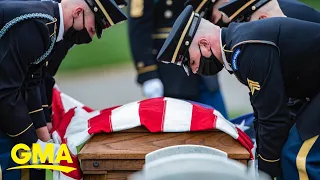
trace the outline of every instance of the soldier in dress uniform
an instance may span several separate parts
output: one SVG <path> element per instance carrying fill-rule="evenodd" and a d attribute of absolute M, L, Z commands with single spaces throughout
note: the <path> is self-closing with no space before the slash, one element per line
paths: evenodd
<path fill-rule="evenodd" d="M 50 131 L 52 127 L 51 121 L 52 111 L 51 107 L 52 103 L 52 90 L 55 83 L 55 81 L 54 77 L 56 74 L 60 66 L 62 61 L 65 57 L 69 50 L 70 49 L 75 45 L 75 42 L 69 41 L 65 39 L 62 39 L 62 40 L 56 43 L 54 48 L 49 58 L 50 62 L 46 68 L 44 78 L 42 81 L 41 87 L 41 93 L 42 107 L 47 121 L 47 125 L 49 130 Z M 119 8 L 123 8 L 123 7 L 127 6 L 127 2 L 124 0 L 115 0 L 116 3 Z M 58 0 L 57 2 L 61 2 L 62 1 Z"/>
<path fill-rule="evenodd" d="M 317 10 L 301 2 L 294 0 L 277 0 L 279 1 L 271 0 L 257 0 L 253 1 L 245 0 L 233 0 L 221 6 L 219 10 L 224 13 L 227 18 L 224 19 L 224 22 L 245 22 L 257 20 L 266 18 L 275 17 L 288 17 L 308 21 L 316 23 L 320 23 L 320 12 Z M 293 122 L 295 122 L 296 117 L 300 110 L 307 101 L 305 99 L 289 98 L 288 105 L 290 116 Z M 282 157 L 282 168 L 286 168 L 291 167 L 287 164 L 295 163 L 297 155 L 295 152 L 295 154 L 285 153 Z M 291 148 L 296 145 L 287 143 L 282 152 L 286 152 L 286 150 Z M 210 20 L 210 17 L 205 19 Z M 214 15 L 211 16 L 214 17 Z"/>
<path fill-rule="evenodd" d="M 294 0 L 277 0 L 279 1 L 271 0 L 257 0 L 253 1 L 245 0 L 236 0 L 225 4 L 219 8 L 225 15 L 232 18 L 227 18 L 226 22 L 244 22 L 256 20 L 265 18 L 274 17 L 289 17 L 302 20 L 318 23 L 320 23 L 320 12 L 309 6 L 301 2 Z M 290 108 L 290 112 L 292 119 L 294 119 L 301 106 L 306 102 L 300 99 L 296 99 L 290 98 L 288 104 Z"/>
<path fill-rule="evenodd" d="M 14 144 L 19 143 L 23 143 L 29 146 L 33 143 L 47 143 L 41 140 L 35 129 L 45 127 L 44 119 L 31 116 L 41 111 L 42 102 L 40 97 L 39 84 L 42 80 L 46 66 L 51 63 L 50 55 L 55 54 L 52 51 L 57 43 L 63 39 L 74 44 L 90 43 L 95 34 L 100 38 L 103 30 L 126 19 L 126 17 L 113 0 L 105 0 L 101 1 L 97 0 L 65 0 L 59 3 L 48 1 L 43 2 L 33 1 L 26 2 L 18 1 L 6 1 L 0 2 L 0 73 L 0 130 L 12 139 Z M 6 174 L 11 174 L 4 171 L 7 167 L 1 162 L 2 177 L 6 177 Z M 30 109 L 36 106 L 40 107 L 30 114 Z"/>
<path fill-rule="evenodd" d="M 173 65 L 165 65 L 156 61 L 156 56 L 169 33 L 176 18 L 182 11 L 185 5 L 189 1 L 183 0 L 131 0 L 129 3 L 129 36 L 132 55 L 137 73 L 137 81 L 142 87 L 143 95 L 148 98 L 159 97 L 164 96 L 196 101 L 202 103 L 210 105 L 222 113 L 227 119 L 228 117 L 223 98 L 220 89 L 218 81 L 218 76 L 208 77 L 192 74 L 186 75 L 181 67 L 177 67 Z M 205 5 L 206 1 L 201 2 L 196 2 L 197 11 L 200 11 Z M 218 11 L 219 3 L 218 6 L 214 6 L 215 11 Z M 226 0 L 218 0 L 222 2 Z"/>
<path fill-rule="evenodd" d="M 315 75 L 320 69 L 320 24 L 284 17 L 274 17 L 246 23 L 232 23 L 226 28 L 220 28 L 206 20 L 200 18 L 198 14 L 194 13 L 192 7 L 188 6 L 181 14 L 174 24 L 173 28 L 158 55 L 157 60 L 167 63 L 172 63 L 186 67 L 185 69 L 198 74 L 214 75 L 225 67 L 228 72 L 235 75 L 240 82 L 249 88 L 252 107 L 255 111 L 256 120 L 254 124 L 257 135 L 257 143 L 258 165 L 259 169 L 266 172 L 273 177 L 278 177 L 282 175 L 284 179 L 317 179 L 320 172 L 320 157 L 318 153 L 320 148 L 320 142 L 318 138 L 320 133 L 320 114 L 318 110 L 320 99 L 320 77 Z M 303 99 L 307 101 L 297 114 L 295 123 L 290 118 L 287 103 L 289 98 Z M 287 167 L 281 169 L 282 158 L 292 163 L 286 163 Z"/>

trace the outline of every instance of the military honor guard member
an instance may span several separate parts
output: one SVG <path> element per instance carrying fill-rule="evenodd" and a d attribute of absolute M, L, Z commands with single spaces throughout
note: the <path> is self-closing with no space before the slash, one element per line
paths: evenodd
<path fill-rule="evenodd" d="M 320 113 L 318 109 L 320 101 L 320 76 L 316 75 L 320 68 L 320 24 L 284 17 L 274 17 L 246 23 L 232 23 L 226 28 L 221 28 L 200 17 L 194 12 L 192 6 L 187 6 L 175 22 L 173 28 L 158 55 L 157 60 L 167 63 L 173 63 L 184 67 L 186 71 L 191 71 L 198 74 L 215 75 L 224 68 L 230 73 L 235 75 L 242 84 L 248 87 L 251 103 L 255 113 L 256 121 L 254 122 L 256 131 L 258 164 L 259 169 L 266 172 L 272 177 L 283 177 L 283 179 L 318 179 L 320 171 L 320 158 L 319 154 L 320 144 L 319 136 L 320 132 Z M 287 103 L 289 98 L 305 99 L 307 103 L 300 110 L 294 122 L 290 119 Z M 285 168 L 281 168 L 282 161 L 290 161 Z"/>
<path fill-rule="evenodd" d="M 316 23 L 320 23 L 320 12 L 317 10 L 299 1 L 295 0 L 253 0 L 255 1 L 247 0 L 234 0 L 229 2 L 222 5 L 219 9 L 225 15 L 223 21 L 224 22 L 247 22 L 266 18 L 275 17 L 288 17 L 308 21 Z M 289 98 L 288 105 L 290 116 L 293 121 L 295 121 L 296 117 L 300 110 L 307 101 L 305 99 Z M 286 164 L 294 163 L 295 159 L 296 155 L 290 155 L 282 159 L 282 168 L 291 167 Z M 215 22 L 210 19 L 218 16 L 213 13 L 211 17 L 205 16 L 208 21 Z M 285 148 L 291 148 L 288 143 Z M 209 4 L 206 4 L 208 7 L 209 9 Z M 284 148 L 284 153 L 286 151 Z"/>
<path fill-rule="evenodd" d="M 62 40 L 56 43 L 51 53 L 48 62 L 49 60 L 48 66 L 46 66 L 44 78 L 42 81 L 40 89 L 41 93 L 42 106 L 47 122 L 48 129 L 50 130 L 52 126 L 51 121 L 52 111 L 51 107 L 52 103 L 52 90 L 55 83 L 55 81 L 54 77 L 56 74 L 60 66 L 62 61 L 65 57 L 70 49 L 75 45 L 75 42 L 70 41 L 66 39 L 62 39 Z M 119 8 L 123 8 L 123 7 L 127 6 L 127 2 L 124 0 L 115 0 L 115 2 Z M 61 3 L 61 1 L 59 0 L 57 2 Z"/>
<path fill-rule="evenodd" d="M 33 143 L 45 143 L 48 138 L 48 131 L 37 131 L 47 129 L 43 116 L 42 102 L 39 88 L 44 77 L 46 67 L 50 67 L 52 55 L 56 55 L 61 53 L 56 45 L 63 40 L 75 44 L 79 44 L 90 43 L 95 33 L 100 39 L 103 30 L 113 25 L 126 20 L 126 17 L 113 0 L 64 0 L 60 3 L 49 1 L 30 1 L 26 2 L 22 1 L 0 1 L 0 92 L 0 131 L 10 137 L 14 144 L 23 143 L 29 146 Z M 5 165 L 1 163 L 1 169 L 5 169 Z M 4 178 L 6 173 L 2 171 Z"/>
<path fill-rule="evenodd" d="M 208 1 L 197 1 L 191 2 L 184 0 L 129 0 L 129 17 L 128 22 L 130 46 L 135 67 L 137 74 L 137 83 L 141 86 L 144 96 L 148 98 L 159 97 L 163 96 L 191 100 L 212 106 L 220 112 L 228 119 L 228 115 L 218 81 L 218 76 L 206 77 L 194 74 L 186 75 L 183 70 L 173 65 L 164 65 L 156 61 L 156 56 L 172 28 L 175 20 L 183 10 L 186 3 L 193 3 L 197 11 L 202 11 L 202 9 Z M 211 6 L 215 12 L 219 13 L 218 8 L 225 0 L 218 0 Z"/>

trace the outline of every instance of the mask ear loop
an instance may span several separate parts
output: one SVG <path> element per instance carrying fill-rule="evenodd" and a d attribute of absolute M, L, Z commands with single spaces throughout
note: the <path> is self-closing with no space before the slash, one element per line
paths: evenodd
<path fill-rule="evenodd" d="M 85 20 L 84 9 L 83 11 L 83 29 L 86 28 L 85 25 Z"/>
<path fill-rule="evenodd" d="M 199 43 L 198 46 L 201 56 L 203 56 Z"/>
<path fill-rule="evenodd" d="M 73 18 L 72 27 L 74 26 L 74 17 L 71 18 Z"/>
<path fill-rule="evenodd" d="M 203 56 L 199 43 L 198 45 L 199 49 L 201 56 L 202 57 L 206 57 L 204 56 Z M 210 48 L 211 53 L 210 57 L 213 56 L 215 56 L 211 48 L 211 45 Z"/>

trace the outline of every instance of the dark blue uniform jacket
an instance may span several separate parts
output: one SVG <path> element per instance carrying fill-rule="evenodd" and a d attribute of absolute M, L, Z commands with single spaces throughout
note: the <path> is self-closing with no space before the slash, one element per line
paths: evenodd
<path fill-rule="evenodd" d="M 42 13 L 54 18 L 53 21 L 42 18 L 25 20 L 20 22 L 8 29 L 4 35 L 0 40 L 0 129 L 12 137 L 15 142 L 22 142 L 28 144 L 36 141 L 37 137 L 35 133 L 34 128 L 40 125 L 32 118 L 32 114 L 40 114 L 37 112 L 42 112 L 42 116 L 44 116 L 41 108 L 37 109 L 31 109 L 31 103 L 41 104 L 39 84 L 42 80 L 44 67 L 48 64 L 48 58 L 43 59 L 39 64 L 32 64 L 47 51 L 51 45 L 52 37 L 58 34 L 59 26 L 59 11 L 58 4 L 54 2 L 21 2 L 17 3 L 13 2 L 0 2 L 0 28 L 3 28 L 10 21 L 22 15 L 33 13 Z"/>
<path fill-rule="evenodd" d="M 282 148 L 287 138 L 290 129 L 293 123 L 289 117 L 287 103 L 289 98 L 305 99 L 308 103 L 301 110 L 297 117 L 297 128 L 302 139 L 305 140 L 314 136 L 320 134 L 320 112 L 318 108 L 320 104 L 319 92 L 320 88 L 320 76 L 317 75 L 320 70 L 320 24 L 288 18 L 269 18 L 244 24 L 233 23 L 229 25 L 228 29 L 224 28 L 222 34 L 223 44 L 227 44 L 225 49 L 231 50 L 231 53 L 226 52 L 227 59 L 235 74 L 239 81 L 248 87 L 250 91 L 250 99 L 257 119 L 255 125 L 257 132 L 257 136 L 258 146 L 257 151 L 259 155 L 259 168 L 275 176 L 279 175 L 280 171 L 280 156 Z"/>

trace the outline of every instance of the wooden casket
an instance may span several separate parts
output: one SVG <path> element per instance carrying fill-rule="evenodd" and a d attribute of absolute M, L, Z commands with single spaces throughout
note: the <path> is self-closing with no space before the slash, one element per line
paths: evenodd
<path fill-rule="evenodd" d="M 239 161 L 242 163 L 247 165 L 247 163 L 250 158 L 249 152 L 237 141 L 227 134 L 218 130 L 198 132 L 168 133 L 151 133 L 143 127 L 140 127 L 129 130 L 107 134 L 96 134 L 86 143 L 77 156 L 81 162 L 81 166 L 85 180 L 124 180 L 128 178 L 126 177 L 136 171 L 141 170 L 144 164 L 145 155 L 151 152 L 168 146 L 188 144 L 201 145 L 212 147 L 223 151 L 227 153 L 229 158 Z"/>

